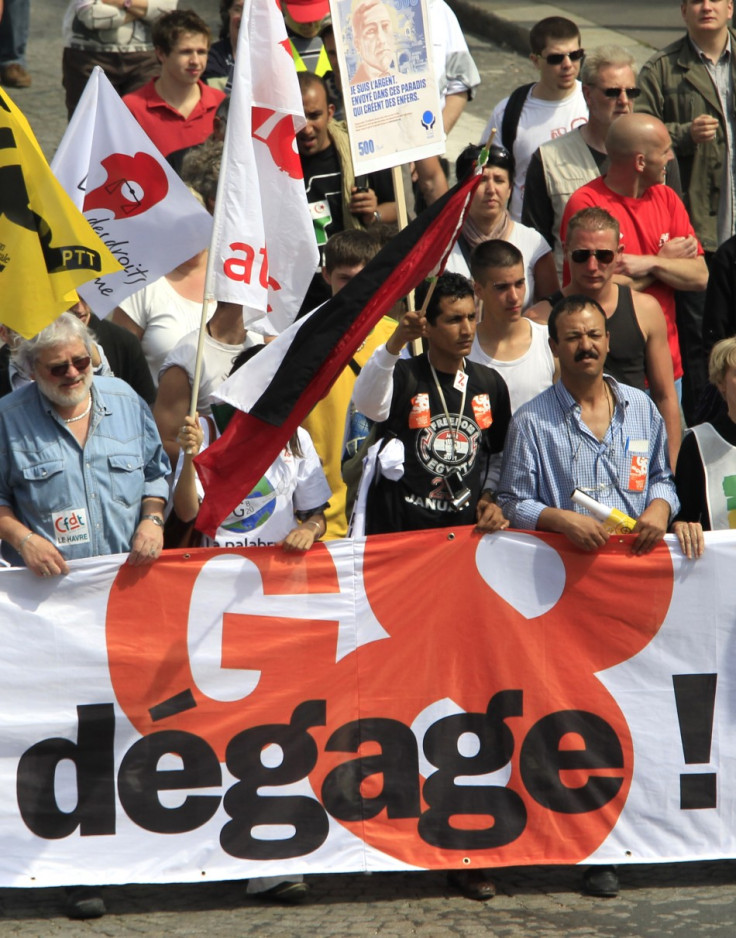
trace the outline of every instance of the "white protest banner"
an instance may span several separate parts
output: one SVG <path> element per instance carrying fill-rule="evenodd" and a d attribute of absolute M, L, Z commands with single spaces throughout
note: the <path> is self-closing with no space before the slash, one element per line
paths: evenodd
<path fill-rule="evenodd" d="M 434 71 L 427 0 L 331 0 L 330 4 L 352 155 L 356 174 L 369 173 L 445 152 L 445 141 L 439 91 Z"/>
<path fill-rule="evenodd" d="M 2 886 L 198 881 L 309 872 L 503 866 L 530 864 L 629 863 L 733 857 L 736 850 L 735 707 L 736 582 L 732 575 L 736 533 L 709 534 L 704 557 L 687 562 L 673 537 L 642 558 L 631 555 L 631 536 L 616 536 L 596 554 L 581 553 L 560 536 L 510 532 L 481 537 L 468 527 L 326 543 L 297 559 L 276 548 L 167 551 L 151 568 L 132 568 L 121 556 L 73 562 L 69 576 L 41 579 L 23 570 L 0 571 L 0 814 Z"/>
<path fill-rule="evenodd" d="M 208 279 L 218 300 L 242 304 L 245 323 L 266 319 L 259 328 L 268 333 L 279 333 L 295 319 L 312 276 L 318 270 L 319 256 L 305 191 L 301 163 L 295 144 L 296 132 L 305 126 L 301 95 L 288 44 L 284 22 L 276 3 L 245 0 L 239 35 L 228 123 L 216 206 Z"/>
<path fill-rule="evenodd" d="M 103 318 L 125 298 L 148 285 L 208 246 L 212 228 L 212 217 L 189 191 L 134 118 L 98 65 L 92 73 L 51 164 L 54 174 L 96 233 L 123 267 L 123 271 L 101 276 L 80 287 L 78 291 L 97 315 Z"/>

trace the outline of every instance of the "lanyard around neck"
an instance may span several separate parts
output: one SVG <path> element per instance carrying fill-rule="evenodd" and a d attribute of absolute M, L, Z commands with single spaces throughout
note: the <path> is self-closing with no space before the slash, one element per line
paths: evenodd
<path fill-rule="evenodd" d="M 460 410 L 458 416 L 456 428 L 453 429 L 446 400 L 435 369 L 430 360 L 428 360 L 438 394 L 440 398 L 446 418 L 448 427 L 450 431 L 450 458 L 453 462 L 455 459 L 456 438 L 459 433 L 460 426 L 464 413 L 466 400 L 467 386 L 467 376 L 463 386 Z M 465 363 L 463 358 L 461 367 L 463 375 L 465 373 Z"/>

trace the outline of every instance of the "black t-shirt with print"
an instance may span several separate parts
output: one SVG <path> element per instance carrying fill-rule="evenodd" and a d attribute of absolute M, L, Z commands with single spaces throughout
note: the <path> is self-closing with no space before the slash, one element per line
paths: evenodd
<path fill-rule="evenodd" d="M 471 524 L 475 523 L 477 502 L 482 490 L 490 455 L 502 452 L 511 415 L 508 389 L 500 375 L 492 369 L 467 361 L 465 367 L 468 377 L 463 414 L 459 414 L 463 393 L 454 386 L 455 374 L 436 373 L 445 399 L 452 429 L 448 428 L 447 417 L 425 353 L 417 358 L 397 362 L 394 371 L 394 388 L 390 416 L 377 434 L 385 439 L 397 437 L 404 445 L 404 475 L 398 482 L 381 477 L 370 489 L 366 513 L 366 534 L 372 534 Z M 469 501 L 460 509 L 454 508 L 446 477 L 458 471 L 470 493 Z"/>

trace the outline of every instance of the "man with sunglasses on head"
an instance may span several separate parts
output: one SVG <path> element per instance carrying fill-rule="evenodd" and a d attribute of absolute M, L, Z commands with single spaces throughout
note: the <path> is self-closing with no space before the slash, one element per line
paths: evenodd
<path fill-rule="evenodd" d="M 569 270 L 570 280 L 566 287 L 532 307 L 528 312 L 529 317 L 539 322 L 547 322 L 551 308 L 565 296 L 584 295 L 596 301 L 605 312 L 610 346 L 605 361 L 605 371 L 618 381 L 643 391 L 647 388 L 664 421 L 668 436 L 670 463 L 674 468 L 681 439 L 681 421 L 668 343 L 667 324 L 660 305 L 654 298 L 615 281 L 616 262 L 625 249 L 620 242 L 620 223 L 603 208 L 591 207 L 582 210 L 572 217 L 568 225 L 565 246 L 565 257 Z"/>
<path fill-rule="evenodd" d="M 13 351 L 21 370 L 35 380 L 0 400 L 0 535 L 3 557 L 14 565 L 25 565 L 37 576 L 50 577 L 68 573 L 68 561 L 99 555 L 129 553 L 128 562 L 134 566 L 150 564 L 160 555 L 163 543 L 163 509 L 167 499 L 170 467 L 148 405 L 123 381 L 112 377 L 92 377 L 92 337 L 82 322 L 71 313 L 64 313 L 32 340 L 21 340 Z"/>
<path fill-rule="evenodd" d="M 606 135 L 613 122 L 624 114 L 632 113 L 640 91 L 636 84 L 633 56 L 619 45 L 599 46 L 586 55 L 581 72 L 582 91 L 588 107 L 588 122 L 565 134 L 543 143 L 532 157 L 527 171 L 521 222 L 539 231 L 553 248 L 559 276 L 563 268 L 563 249 L 558 235 L 563 212 L 570 195 L 578 188 L 607 171 Z M 666 182 L 681 196 L 677 161 L 668 163 Z"/>
<path fill-rule="evenodd" d="M 483 133 L 482 143 L 486 143 L 495 129 L 494 142 L 502 145 L 513 152 L 516 168 L 514 189 L 509 207 L 511 218 L 520 222 L 526 173 L 532 154 L 545 142 L 572 131 L 587 120 L 588 110 L 578 77 L 585 53 L 580 44 L 580 32 L 575 23 L 566 18 L 554 16 L 542 20 L 533 26 L 530 32 L 531 59 L 540 72 L 538 82 L 521 86 L 495 107 Z"/>

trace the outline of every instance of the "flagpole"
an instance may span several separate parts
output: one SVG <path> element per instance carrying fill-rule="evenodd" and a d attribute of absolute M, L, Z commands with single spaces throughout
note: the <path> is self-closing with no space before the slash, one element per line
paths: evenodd
<path fill-rule="evenodd" d="M 190 401 L 189 416 L 194 418 L 197 411 L 197 404 L 203 365 L 203 354 L 205 337 L 207 325 L 207 314 L 209 301 L 216 299 L 214 290 L 215 274 L 215 261 L 220 234 L 217 208 L 219 200 L 225 198 L 224 190 L 228 187 L 222 185 L 225 181 L 221 172 L 213 209 L 213 224 L 208 254 L 205 278 L 203 302 L 201 314 Z M 227 165 L 231 143 L 230 122 L 228 121 L 225 127 L 222 156 L 220 163 L 221 169 Z"/>
<path fill-rule="evenodd" d="M 197 411 L 197 403 L 201 379 L 203 360 L 204 341 L 207 327 L 207 314 L 209 307 L 209 302 L 212 298 L 209 294 L 206 288 L 202 306 L 198 339 L 193 377 L 189 411 L 189 416 L 195 418 Z M 208 270 L 210 263 L 208 255 Z"/>

